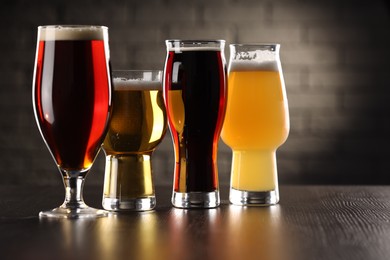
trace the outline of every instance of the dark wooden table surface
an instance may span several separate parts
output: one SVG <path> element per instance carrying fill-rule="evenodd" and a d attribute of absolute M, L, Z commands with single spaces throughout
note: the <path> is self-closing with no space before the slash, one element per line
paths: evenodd
<path fill-rule="evenodd" d="M 227 201 L 227 188 L 221 188 L 222 206 L 216 209 L 202 210 L 185 210 L 172 208 L 170 204 L 170 187 L 157 187 L 158 206 L 155 211 L 111 216 L 92 220 L 49 220 L 39 219 L 38 212 L 43 209 L 53 208 L 61 203 L 63 194 L 62 187 L 0 187 L 0 259 L 184 259 L 262 259 L 267 260 L 344 259 L 384 260 L 390 259 L 390 187 L 384 186 L 280 186 L 281 200 L 280 205 L 269 207 L 242 207 L 230 205 Z M 87 187 L 85 191 L 85 198 L 88 204 L 100 208 L 101 187 Z"/>

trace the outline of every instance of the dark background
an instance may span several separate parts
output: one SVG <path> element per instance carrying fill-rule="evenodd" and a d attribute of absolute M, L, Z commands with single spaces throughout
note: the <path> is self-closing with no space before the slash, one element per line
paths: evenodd
<path fill-rule="evenodd" d="M 48 184 L 60 185 L 61 179 L 53 161 L 41 138 L 33 117 L 31 91 L 36 42 L 37 26 L 51 24 L 88 24 L 107 25 L 109 29 L 112 69 L 163 69 L 166 51 L 164 40 L 169 38 L 204 39 L 225 39 L 228 43 L 276 42 L 281 44 L 281 58 L 290 108 L 291 128 L 289 139 L 278 151 L 279 180 L 283 184 L 318 184 L 390 184 L 390 11 L 384 0 L 356 1 L 336 0 L 322 1 L 286 0 L 271 1 L 201 0 L 174 1 L 170 0 L 150 0 L 144 1 L 104 0 L 74 1 L 44 0 L 33 1 L 13 0 L 2 2 L 0 12 L 1 29 L 0 48 L 0 72 L 2 76 L 0 86 L 0 184 L 25 184 L 29 185 Z M 169 132 L 153 157 L 155 179 L 158 184 L 171 184 L 173 171 L 173 155 Z M 229 179 L 231 152 L 221 141 L 219 156 L 220 182 L 227 184 Z M 86 183 L 103 184 L 104 156 L 101 151 Z M 225 50 L 227 58 L 229 53 L 227 46 Z"/>

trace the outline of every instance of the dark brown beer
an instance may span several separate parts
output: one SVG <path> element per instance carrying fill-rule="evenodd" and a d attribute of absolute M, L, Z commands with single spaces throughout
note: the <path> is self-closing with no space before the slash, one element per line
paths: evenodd
<path fill-rule="evenodd" d="M 174 192 L 210 192 L 218 190 L 217 153 L 217 145 L 224 117 L 226 97 L 226 71 L 222 54 L 220 49 L 216 48 L 197 50 L 191 48 L 178 51 L 170 50 L 167 57 L 165 68 L 164 96 L 167 109 L 170 128 L 175 147 L 175 161 Z"/>

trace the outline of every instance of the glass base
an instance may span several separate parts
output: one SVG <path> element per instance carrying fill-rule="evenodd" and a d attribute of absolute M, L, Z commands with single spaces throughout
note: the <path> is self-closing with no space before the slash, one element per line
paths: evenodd
<path fill-rule="evenodd" d="M 115 198 L 110 198 L 104 197 L 102 203 L 103 208 L 107 210 L 114 211 L 143 211 L 152 210 L 155 208 L 156 204 L 156 200 L 155 196 L 151 196 L 147 197 L 131 199 L 126 199 L 126 200 Z"/>
<path fill-rule="evenodd" d="M 267 206 L 277 204 L 279 201 L 279 194 L 277 188 L 276 190 L 268 191 L 258 191 L 260 192 L 252 191 L 247 191 L 237 190 L 233 188 L 230 188 L 230 192 L 229 197 L 230 202 L 235 205 L 254 206 Z"/>
<path fill-rule="evenodd" d="M 39 213 L 39 217 L 42 218 L 57 218 L 74 219 L 87 218 L 91 218 L 104 217 L 108 215 L 108 212 L 104 210 L 92 208 L 87 206 L 86 207 L 78 208 L 72 208 L 72 209 L 60 206 L 60 207 L 53 209 L 54 210 L 43 211 Z"/>
<path fill-rule="evenodd" d="M 214 208 L 219 206 L 220 204 L 220 199 L 219 192 L 220 191 L 216 190 L 212 192 L 191 192 L 185 193 L 175 192 L 174 190 L 172 197 L 172 203 L 174 207 L 181 208 Z"/>

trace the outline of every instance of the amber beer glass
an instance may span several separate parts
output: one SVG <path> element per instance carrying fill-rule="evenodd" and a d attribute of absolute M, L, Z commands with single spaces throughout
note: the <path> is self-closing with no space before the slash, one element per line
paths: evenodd
<path fill-rule="evenodd" d="M 166 40 L 167 52 L 164 75 L 164 98 L 168 114 L 168 121 L 174 145 L 175 163 L 172 203 L 175 207 L 184 208 L 209 208 L 216 207 L 220 204 L 218 178 L 217 159 L 217 147 L 225 112 L 226 92 L 226 85 L 227 81 L 224 55 L 223 51 L 225 42 L 221 40 L 209 41 L 198 41 Z"/>
<path fill-rule="evenodd" d="M 106 154 L 106 164 L 102 207 L 107 210 L 118 211 L 134 210 L 139 211 L 154 209 L 156 201 L 153 182 L 151 156 L 153 152 L 164 136 L 167 128 L 166 111 L 163 98 L 162 81 L 162 71 L 135 71 L 126 70 L 113 72 L 114 84 L 114 93 L 113 112 L 108 132 L 103 143 L 103 148 Z"/>
<path fill-rule="evenodd" d="M 230 203 L 241 205 L 265 205 L 276 204 L 279 200 L 276 155 L 277 148 L 283 144 L 287 138 L 289 131 L 289 119 L 288 106 L 284 82 L 279 55 L 280 44 L 252 45 L 231 44 L 230 49 L 230 56 L 228 72 L 228 100 L 226 114 L 221 136 L 223 140 L 233 151 L 231 174 Z"/>
<path fill-rule="evenodd" d="M 36 121 L 41 134 L 57 165 L 62 175 L 66 190 L 64 203 L 56 209 L 39 213 L 41 217 L 78 218 L 102 216 L 106 215 L 106 211 L 90 208 L 84 203 L 82 193 L 85 178 L 100 148 L 107 129 L 111 104 L 111 77 L 109 62 L 108 28 L 101 26 L 39 26 L 38 32 L 37 46 L 33 81 L 33 104 Z"/>

